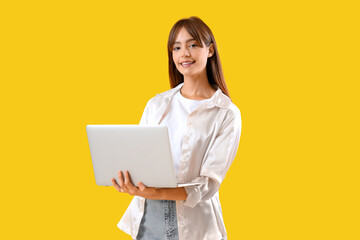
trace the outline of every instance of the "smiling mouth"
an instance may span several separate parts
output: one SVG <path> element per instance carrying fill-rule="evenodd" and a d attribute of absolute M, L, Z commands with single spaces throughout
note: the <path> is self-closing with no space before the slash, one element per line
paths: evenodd
<path fill-rule="evenodd" d="M 186 67 L 192 65 L 195 61 L 191 62 L 181 63 L 179 64 L 182 65 L 184 67 Z"/>

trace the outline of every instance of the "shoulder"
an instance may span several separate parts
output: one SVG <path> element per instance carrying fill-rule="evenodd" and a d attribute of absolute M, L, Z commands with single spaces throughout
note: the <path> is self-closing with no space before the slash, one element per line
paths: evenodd
<path fill-rule="evenodd" d="M 176 93 L 177 88 L 173 88 L 168 90 L 157 94 L 148 100 L 147 105 L 149 107 L 157 107 L 164 103 L 165 101 L 169 100 L 174 93 Z"/>
<path fill-rule="evenodd" d="M 217 100 L 218 102 L 219 100 L 218 106 L 226 111 L 227 118 L 233 118 L 237 117 L 237 118 L 241 117 L 240 109 L 236 106 L 228 96 L 221 92 L 220 92 L 218 97 Z"/>
<path fill-rule="evenodd" d="M 220 98 L 220 104 L 219 102 L 220 109 L 221 107 L 223 112 L 224 110 L 224 118 L 222 118 L 222 124 L 223 128 L 237 129 L 241 129 L 242 122 L 240 109 L 236 106 L 228 96 L 221 92 L 220 93 L 218 99 L 219 100 Z"/>
<path fill-rule="evenodd" d="M 162 96 L 158 94 L 154 96 L 149 99 L 146 105 L 148 107 L 155 107 L 155 108 L 161 105 L 163 102 L 165 98 Z"/>
<path fill-rule="evenodd" d="M 225 117 L 223 120 L 222 126 L 225 128 L 237 129 L 241 129 L 242 122 L 240 109 L 233 103 L 231 102 L 228 107 L 226 111 Z"/>
<path fill-rule="evenodd" d="M 232 101 L 229 105 L 228 111 L 230 115 L 230 116 L 235 117 L 241 117 L 241 113 L 239 108 L 238 108 Z"/>

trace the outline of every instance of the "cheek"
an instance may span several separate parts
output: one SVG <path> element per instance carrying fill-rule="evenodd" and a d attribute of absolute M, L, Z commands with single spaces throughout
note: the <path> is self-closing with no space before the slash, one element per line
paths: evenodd
<path fill-rule="evenodd" d="M 205 57 L 201 57 L 199 60 L 199 64 L 204 67 L 205 65 L 206 67 L 207 62 L 207 58 Z"/>
<path fill-rule="evenodd" d="M 172 54 L 172 59 L 175 65 L 177 65 L 177 55 L 176 54 Z"/>
<path fill-rule="evenodd" d="M 180 66 L 177 64 L 178 60 L 177 62 L 178 56 L 176 54 L 172 54 L 172 59 L 175 66 L 178 71 L 182 73 L 181 70 Z"/>
<path fill-rule="evenodd" d="M 199 63 L 204 64 L 206 64 L 207 60 L 207 55 L 206 51 L 200 51 L 196 53 L 197 57 L 197 58 L 199 62 Z"/>

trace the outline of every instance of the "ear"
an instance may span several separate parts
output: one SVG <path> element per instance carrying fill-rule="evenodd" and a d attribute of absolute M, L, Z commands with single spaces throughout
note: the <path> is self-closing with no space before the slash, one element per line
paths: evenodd
<path fill-rule="evenodd" d="M 214 45 L 212 42 L 209 47 L 208 57 L 212 57 L 214 54 Z"/>

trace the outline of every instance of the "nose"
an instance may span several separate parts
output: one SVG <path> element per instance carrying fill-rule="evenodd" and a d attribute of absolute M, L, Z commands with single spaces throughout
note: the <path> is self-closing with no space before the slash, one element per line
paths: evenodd
<path fill-rule="evenodd" d="M 190 56 L 190 52 L 189 52 L 188 48 L 184 47 L 182 53 L 182 55 L 187 57 Z"/>

